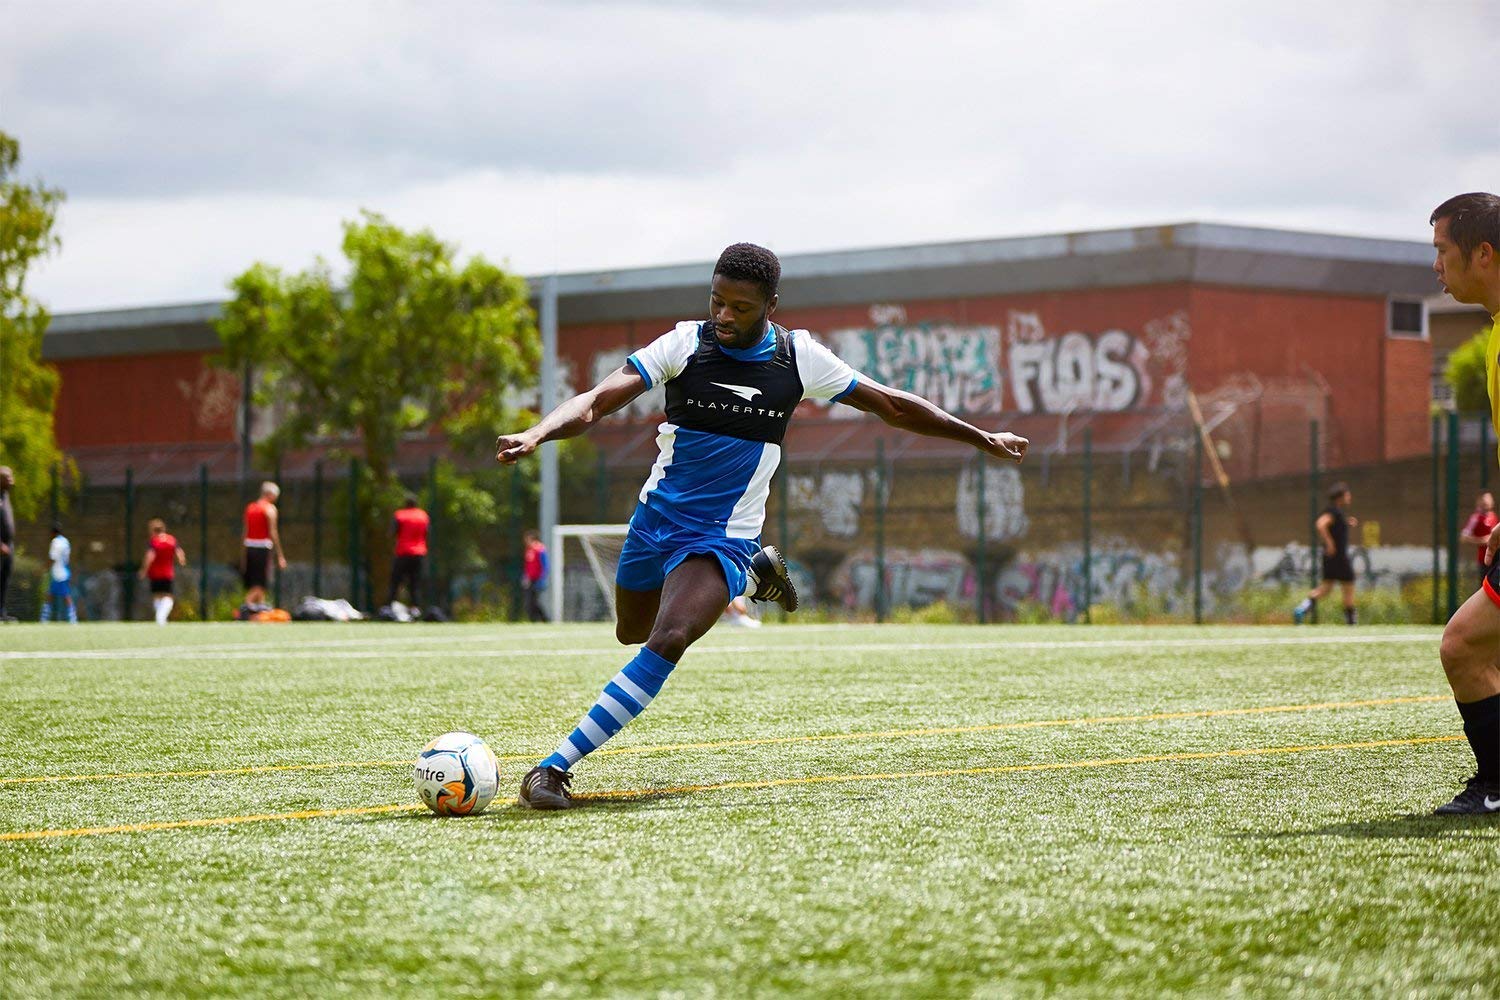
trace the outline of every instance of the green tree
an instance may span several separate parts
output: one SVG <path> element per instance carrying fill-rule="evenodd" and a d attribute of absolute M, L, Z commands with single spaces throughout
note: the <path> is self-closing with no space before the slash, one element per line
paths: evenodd
<path fill-rule="evenodd" d="M 14 468 L 16 479 L 13 501 L 18 516 L 29 518 L 37 515 L 50 490 L 50 472 L 63 460 L 54 435 L 54 415 L 59 384 L 57 370 L 42 362 L 42 338 L 50 318 L 47 310 L 27 295 L 26 280 L 30 265 L 54 252 L 61 244 L 53 231 L 63 192 L 40 184 L 22 184 L 15 176 L 20 157 L 19 141 L 0 131 L 0 463 Z"/>
<path fill-rule="evenodd" d="M 1445 379 L 1453 390 L 1456 408 L 1461 412 L 1487 412 L 1490 406 L 1486 381 L 1485 350 L 1490 331 L 1488 326 L 1450 353 L 1445 368 Z"/>
<path fill-rule="evenodd" d="M 269 461 L 289 449 L 320 443 L 362 459 L 368 480 L 361 490 L 360 522 L 381 579 L 388 570 L 388 515 L 402 492 L 394 471 L 401 440 L 434 432 L 442 434 L 454 452 L 477 460 L 487 456 L 497 431 L 515 421 L 502 400 L 507 388 L 535 383 L 541 348 L 524 281 L 477 256 L 459 265 L 455 248 L 427 231 L 405 232 L 374 212 L 344 225 L 343 252 L 349 263 L 348 282 L 340 288 L 328 264 L 320 259 L 307 271 L 289 275 L 259 262 L 229 283 L 234 295 L 217 326 L 224 348 L 218 362 L 231 368 L 252 367 L 254 403 L 270 409 L 274 427 L 260 449 Z"/>

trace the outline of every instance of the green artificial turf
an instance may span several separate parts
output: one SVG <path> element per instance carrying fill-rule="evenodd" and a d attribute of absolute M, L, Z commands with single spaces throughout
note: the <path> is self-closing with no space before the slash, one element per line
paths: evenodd
<path fill-rule="evenodd" d="M 476 731 L 505 756 L 501 799 L 482 817 L 439 820 L 418 809 L 0 841 L 0 995 L 118 994 L 309 996 L 666 995 L 1494 996 L 1500 979 L 1500 819 L 1436 819 L 1421 815 L 1456 792 L 1473 765 L 1427 629 L 809 626 L 715 631 L 690 652 L 650 709 L 577 771 L 576 793 L 627 792 L 560 814 L 529 813 L 511 804 L 521 774 L 565 735 L 628 656 L 601 626 L 12 626 L 0 630 L 0 835 L 414 804 L 409 761 L 427 739 L 452 728 Z M 21 778 L 357 763 L 357 767 L 32 782 Z"/>

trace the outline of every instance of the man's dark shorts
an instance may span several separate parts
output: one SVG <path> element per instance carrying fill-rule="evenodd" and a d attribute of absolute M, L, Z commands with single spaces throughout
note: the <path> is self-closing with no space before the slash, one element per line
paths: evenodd
<path fill-rule="evenodd" d="M 269 564 L 272 550 L 267 548 L 245 547 L 243 582 L 246 588 L 269 586 Z"/>
<path fill-rule="evenodd" d="M 1346 583 L 1353 583 L 1355 579 L 1355 574 L 1352 564 L 1347 555 L 1324 555 L 1322 563 L 1322 580 Z"/>

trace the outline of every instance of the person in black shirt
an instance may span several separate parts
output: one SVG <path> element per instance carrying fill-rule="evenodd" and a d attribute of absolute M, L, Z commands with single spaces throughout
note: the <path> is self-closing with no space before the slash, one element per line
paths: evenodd
<path fill-rule="evenodd" d="M 1348 625 L 1356 625 L 1355 592 L 1355 575 L 1348 553 L 1349 530 L 1358 524 L 1358 520 L 1344 512 L 1352 501 L 1352 494 L 1347 485 L 1339 481 L 1329 491 L 1330 505 L 1320 513 L 1314 525 L 1323 545 L 1321 581 L 1294 610 L 1294 622 L 1301 625 L 1308 614 L 1315 611 L 1318 600 L 1330 592 L 1335 581 L 1341 585 L 1345 620 Z"/>
<path fill-rule="evenodd" d="M 10 499 L 10 491 L 14 481 L 12 469 L 0 465 L 0 623 L 17 621 L 14 617 L 9 616 L 6 611 L 6 596 L 12 567 L 15 530 L 14 516 Z"/>

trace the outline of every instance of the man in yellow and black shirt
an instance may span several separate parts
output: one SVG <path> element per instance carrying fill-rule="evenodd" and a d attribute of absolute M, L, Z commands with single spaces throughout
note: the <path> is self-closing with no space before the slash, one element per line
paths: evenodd
<path fill-rule="evenodd" d="M 1489 534 L 1485 555 L 1486 570 L 1481 590 L 1464 602 L 1444 630 L 1440 652 L 1442 663 L 1463 720 L 1464 731 L 1476 758 L 1476 774 L 1452 801 L 1435 809 L 1437 814 L 1475 814 L 1500 813 L 1500 557 L 1500 530 Z M 1493 320 L 1486 347 L 1486 381 L 1494 425 L 1500 434 L 1500 197 L 1486 193 L 1468 193 L 1448 199 L 1431 214 L 1436 255 L 1434 268 L 1443 287 L 1458 302 L 1483 305 Z"/>

